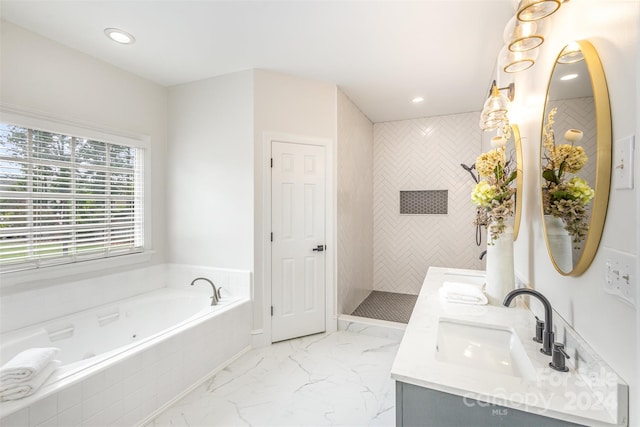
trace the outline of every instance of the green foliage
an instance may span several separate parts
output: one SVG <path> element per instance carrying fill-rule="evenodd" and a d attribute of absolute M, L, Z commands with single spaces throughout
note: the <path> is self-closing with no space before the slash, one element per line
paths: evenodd
<path fill-rule="evenodd" d="M 557 184 L 561 183 L 560 182 L 559 178 L 555 174 L 554 170 L 550 169 L 545 169 L 543 172 L 543 177 L 546 181 L 551 182 Z"/>

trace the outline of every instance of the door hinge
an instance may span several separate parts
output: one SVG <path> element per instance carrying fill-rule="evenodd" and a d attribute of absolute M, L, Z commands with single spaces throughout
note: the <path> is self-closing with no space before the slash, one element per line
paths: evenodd
<path fill-rule="evenodd" d="M 273 158 L 271 158 L 270 161 L 270 167 L 273 168 Z"/>
<path fill-rule="evenodd" d="M 273 232 L 271 232 L 270 235 L 270 241 L 273 242 Z"/>
<path fill-rule="evenodd" d="M 271 307 L 271 315 L 273 318 L 274 310 L 273 306 L 271 306 Z"/>

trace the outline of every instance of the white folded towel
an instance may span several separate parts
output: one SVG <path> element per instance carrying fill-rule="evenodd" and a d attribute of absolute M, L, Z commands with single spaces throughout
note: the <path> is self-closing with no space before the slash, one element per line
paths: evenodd
<path fill-rule="evenodd" d="M 24 382 L 12 382 L 0 384 L 0 401 L 17 400 L 31 395 L 37 391 L 60 365 L 61 361 L 55 360 L 48 363 L 48 365 L 38 372 L 38 374 L 33 377 L 28 381 Z"/>
<path fill-rule="evenodd" d="M 39 372 L 43 371 L 56 356 L 61 349 L 52 347 L 50 348 L 31 348 L 20 353 L 15 356 L 0 368 L 0 384 L 25 382 L 30 380 L 39 374 Z"/>
<path fill-rule="evenodd" d="M 489 302 L 484 292 L 484 284 L 480 285 L 456 282 L 444 282 L 439 290 L 440 297 L 447 302 L 451 302 L 467 304 L 485 305 Z"/>

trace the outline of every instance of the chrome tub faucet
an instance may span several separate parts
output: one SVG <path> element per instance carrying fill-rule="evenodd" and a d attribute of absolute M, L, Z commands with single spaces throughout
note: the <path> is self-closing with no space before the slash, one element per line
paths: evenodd
<path fill-rule="evenodd" d="M 195 282 L 199 280 L 203 280 L 207 282 L 212 286 L 213 290 L 213 295 L 211 298 L 211 306 L 217 305 L 219 301 L 221 298 L 221 286 L 220 288 L 216 288 L 216 287 L 212 281 L 204 277 L 198 277 L 192 281 L 190 285 L 193 286 Z"/>

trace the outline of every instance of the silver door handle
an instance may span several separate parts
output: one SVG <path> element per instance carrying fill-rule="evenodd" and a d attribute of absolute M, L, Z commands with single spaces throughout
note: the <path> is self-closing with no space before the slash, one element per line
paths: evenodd
<path fill-rule="evenodd" d="M 323 252 L 325 248 L 325 246 L 324 245 L 317 245 L 317 247 L 311 250 L 314 250 L 312 251 Z"/>

